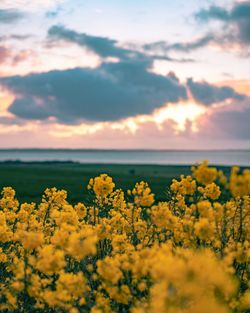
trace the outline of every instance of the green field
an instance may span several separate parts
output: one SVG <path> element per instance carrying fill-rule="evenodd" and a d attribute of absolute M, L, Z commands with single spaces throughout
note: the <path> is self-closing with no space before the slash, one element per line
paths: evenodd
<path fill-rule="evenodd" d="M 90 178 L 97 176 L 102 173 L 106 173 L 112 176 L 117 188 L 127 189 L 132 188 L 136 182 L 143 180 L 148 182 L 156 196 L 156 200 L 164 200 L 166 189 L 169 185 L 172 179 L 178 177 L 182 174 L 190 174 L 190 166 L 171 166 L 149 165 L 118 165 L 63 163 L 11 163 L 0 163 L 0 189 L 6 186 L 11 186 L 16 190 L 19 201 L 24 202 L 40 202 L 44 190 L 48 187 L 56 187 L 59 189 L 64 189 L 68 191 L 68 198 L 70 202 L 74 203 L 85 200 L 87 195 L 87 185 Z M 224 171 L 228 172 L 229 168 L 224 167 Z"/>

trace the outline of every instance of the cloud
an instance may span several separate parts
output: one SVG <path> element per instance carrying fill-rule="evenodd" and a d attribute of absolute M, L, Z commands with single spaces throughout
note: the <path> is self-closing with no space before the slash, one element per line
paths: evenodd
<path fill-rule="evenodd" d="M 244 140 L 250 140 L 250 98 L 247 98 L 243 104 L 240 104 L 236 102 L 230 106 L 225 108 L 221 108 L 215 109 L 208 113 L 204 115 L 197 121 L 197 125 L 199 129 L 198 135 L 201 137 L 213 139 L 218 138 Z"/>
<path fill-rule="evenodd" d="M 64 70 L 54 70 L 48 72 L 0 78 L 0 84 L 16 96 L 9 108 L 9 112 L 20 118 L 35 120 L 54 120 L 66 124 L 78 124 L 84 121 L 114 121 L 137 115 L 149 114 L 168 103 L 176 103 L 187 98 L 187 86 L 195 100 L 206 106 L 229 99 L 244 100 L 244 95 L 238 93 L 228 86 L 218 87 L 205 82 L 195 82 L 190 78 L 184 86 L 173 72 L 165 76 L 154 73 L 150 70 L 154 60 L 155 54 L 152 55 L 121 46 L 119 42 L 109 38 L 94 36 L 74 31 L 61 26 L 52 26 L 48 32 L 49 43 L 54 43 L 61 40 L 74 43 L 90 50 L 101 58 L 101 64 L 95 68 L 76 68 Z M 19 62 L 29 57 L 29 51 L 21 51 L 17 56 L 12 56 L 13 62 Z"/>
<path fill-rule="evenodd" d="M 11 24 L 16 22 L 23 18 L 24 18 L 24 13 L 18 10 L 14 9 L 0 9 L 0 24 Z"/>
<path fill-rule="evenodd" d="M 9 58 L 10 54 L 9 50 L 5 47 L 4 46 L 0 46 L 0 64 L 2 64 L 7 60 L 5 59 Z"/>
<path fill-rule="evenodd" d="M 143 49 L 147 52 L 164 53 L 171 51 L 175 51 L 188 53 L 205 47 L 211 44 L 222 47 L 234 47 L 235 44 L 246 47 L 250 44 L 250 1 L 241 2 L 235 3 L 233 7 L 229 10 L 219 6 L 211 6 L 207 9 L 202 9 L 194 15 L 197 21 L 207 24 L 209 21 L 216 20 L 224 23 L 223 27 L 216 32 L 211 32 L 191 41 L 171 43 L 164 41 L 155 42 L 143 45 Z M 241 55 L 249 56 L 248 51 L 244 50 Z"/>
<path fill-rule="evenodd" d="M 221 7 L 217 6 L 211 6 L 207 9 L 203 9 L 196 13 L 195 16 L 199 20 L 207 22 L 211 19 L 215 19 L 225 21 L 237 21 L 242 19 L 246 19 L 249 20 L 250 8 L 250 1 L 245 1 L 243 2 L 236 2 L 231 9 L 232 10 L 227 10 Z"/>
<path fill-rule="evenodd" d="M 58 4 L 57 3 L 56 7 L 52 8 L 54 9 L 49 10 L 46 12 L 45 13 L 45 17 L 49 19 L 57 18 L 64 10 L 63 11 L 63 6 L 62 6 Z"/>
<path fill-rule="evenodd" d="M 49 10 L 51 11 L 47 11 L 45 14 L 45 17 L 51 19 L 58 17 L 59 13 L 60 14 L 59 10 Z"/>
<path fill-rule="evenodd" d="M 244 139 L 250 139 L 250 108 L 240 112 L 234 111 L 222 113 L 215 115 L 214 116 L 213 124 L 215 125 L 224 132 L 225 136 L 229 138 Z"/>
<path fill-rule="evenodd" d="M 103 127 L 93 132 L 85 131 L 89 125 L 82 125 L 74 126 L 43 123 L 37 123 L 31 122 L 24 125 L 6 125 L 0 126 L 0 136 L 2 147 L 26 147 L 40 147 L 49 148 L 47 147 L 62 148 L 68 147 L 75 148 L 93 148 L 106 149 L 110 148 L 121 149 L 129 149 L 133 148 L 140 149 L 163 149 L 167 147 L 176 149 L 186 147 L 192 147 L 193 142 L 186 142 L 186 137 L 182 136 L 174 132 L 174 124 L 170 121 L 165 121 L 160 130 L 155 123 L 151 122 L 140 124 L 136 132 L 132 134 L 129 130 L 121 128 L 114 128 L 109 122 Z M 25 138 L 25 142 L 20 140 L 21 137 Z"/>
<path fill-rule="evenodd" d="M 177 76 L 164 76 L 150 72 L 154 57 L 141 52 L 119 46 L 117 41 L 109 38 L 93 36 L 71 30 L 61 26 L 54 26 L 48 30 L 48 37 L 53 43 L 59 40 L 75 43 L 90 50 L 99 56 L 102 61 L 100 66 L 96 68 L 77 68 L 60 71 L 56 70 L 44 73 L 0 78 L 0 84 L 16 95 L 16 98 L 10 106 L 9 111 L 19 117 L 27 119 L 42 120 L 53 118 L 61 123 L 75 124 L 84 121 L 112 121 L 142 114 L 149 114 L 157 108 L 164 106 L 168 102 L 176 103 L 180 100 L 187 99 L 186 87 L 179 82 Z M 110 58 L 116 60 L 111 62 Z"/>
<path fill-rule="evenodd" d="M 189 58 L 178 59 L 168 56 L 165 51 L 159 54 L 155 53 L 147 54 L 147 52 L 152 52 L 144 47 L 143 46 L 143 51 L 139 51 L 138 47 L 130 45 L 130 47 L 126 48 L 120 45 L 118 41 L 110 38 L 89 35 L 85 33 L 80 33 L 70 29 L 66 28 L 62 25 L 54 25 L 49 29 L 48 34 L 48 40 L 49 38 L 48 46 L 52 45 L 58 41 L 62 41 L 66 42 L 73 43 L 86 48 L 103 58 L 111 57 L 116 58 L 123 60 L 137 59 L 138 61 L 143 60 L 151 63 L 154 59 L 185 63 L 188 62 L 194 62 L 194 60 Z"/>
<path fill-rule="evenodd" d="M 0 125 L 24 125 L 25 123 L 26 122 L 22 120 L 14 117 L 15 118 L 6 116 L 0 116 Z"/>
<path fill-rule="evenodd" d="M 35 120 L 47 120 L 52 118 L 60 123 L 69 124 L 78 124 L 84 121 L 114 121 L 137 115 L 149 114 L 168 103 L 176 103 L 181 100 L 187 100 L 187 86 L 197 101 L 207 106 L 228 99 L 235 99 L 240 100 L 244 99 L 244 95 L 237 93 L 230 86 L 219 87 L 203 82 L 195 82 L 191 79 L 187 80 L 187 85 L 183 85 L 174 73 L 164 76 L 151 72 L 154 56 L 120 46 L 118 41 L 109 38 L 93 36 L 67 29 L 62 26 L 53 26 L 48 33 L 49 40 L 56 41 L 61 40 L 74 43 L 78 45 L 89 49 L 101 58 L 101 64 L 95 68 L 76 68 L 64 70 L 57 70 L 41 73 L 0 78 L 0 84 L 17 96 L 9 108 L 9 112 L 21 118 Z M 27 56 L 24 52 L 15 61 L 21 60 Z M 115 62 L 108 61 L 110 57 L 115 58 Z"/>
<path fill-rule="evenodd" d="M 203 22 L 207 22 L 211 19 L 225 20 L 229 20 L 230 19 L 230 15 L 228 11 L 226 9 L 216 6 L 210 6 L 209 9 L 203 9 L 196 13 L 195 15 L 196 19 L 197 19 Z"/>
<path fill-rule="evenodd" d="M 30 56 L 34 53 L 29 50 L 23 50 L 15 52 L 12 51 L 9 47 L 1 46 L 0 47 L 0 64 L 4 65 L 8 63 L 9 63 L 12 65 L 16 65 L 21 62 L 24 61 L 30 57 Z"/>
<path fill-rule="evenodd" d="M 7 35 L 0 35 L 0 41 L 3 42 L 11 40 L 23 41 L 24 40 L 29 39 L 33 36 L 26 34 L 28 35 L 26 35 L 11 34 Z"/>
<path fill-rule="evenodd" d="M 12 55 L 12 61 L 11 59 L 12 65 L 17 65 L 17 64 L 26 60 L 32 56 L 33 54 L 34 56 L 34 52 L 30 50 L 22 50 Z"/>
<path fill-rule="evenodd" d="M 23 77 L 19 76 L 0 78 L 0 84 L 15 94 L 16 98 L 9 108 L 9 111 L 19 117 L 27 119 L 46 119 L 53 117 L 62 123 L 78 123 L 83 120 L 96 121 L 112 121 L 139 114 L 149 114 L 156 108 L 163 106 L 167 102 L 177 102 L 182 99 L 186 99 L 186 89 L 174 79 L 148 72 L 144 63 L 130 62 L 121 62 L 117 63 L 106 63 L 95 69 L 79 68 L 61 71 L 52 71 L 45 73 L 28 75 Z"/>
<path fill-rule="evenodd" d="M 222 29 L 226 29 L 224 32 L 224 37 L 228 37 L 232 41 L 237 42 L 243 45 L 250 45 L 250 1 L 246 1 L 244 2 L 236 2 L 230 10 L 227 10 L 221 7 L 217 6 L 211 6 L 207 9 L 203 9 L 199 11 L 199 12 L 195 14 L 196 19 L 203 22 L 207 22 L 211 20 L 218 20 L 223 22 L 228 25 Z"/>
<path fill-rule="evenodd" d="M 217 41 L 213 34 L 208 34 L 206 35 L 201 37 L 195 40 L 187 42 L 180 42 L 172 43 L 172 44 L 162 41 L 146 44 L 142 47 L 147 51 L 155 51 L 159 53 L 165 52 L 168 51 L 173 51 L 190 52 L 208 45 L 211 42 Z"/>
<path fill-rule="evenodd" d="M 57 25 L 51 27 L 48 32 L 49 39 L 60 40 L 75 43 L 81 46 L 83 46 L 94 52 L 100 56 L 104 58 L 111 57 L 115 57 L 123 59 L 128 59 L 131 55 L 133 51 L 125 49 L 117 46 L 118 42 L 115 40 L 104 37 L 91 36 L 84 33 L 79 33 L 73 30 L 68 29 L 63 26 Z M 135 52 L 132 57 L 139 56 L 139 53 Z"/>
<path fill-rule="evenodd" d="M 53 7 L 61 3 L 65 2 L 65 0 L 37 0 L 33 1 L 29 0 L 1 0 L 1 7 L 5 9 L 21 9 L 25 8 L 25 10 L 37 10 L 39 9 Z"/>
<path fill-rule="evenodd" d="M 246 98 L 245 95 L 236 92 L 233 88 L 226 86 L 218 87 L 213 85 L 206 82 L 194 82 L 192 78 L 187 79 L 187 85 L 193 96 L 195 100 L 205 105 L 209 105 L 227 100 L 228 99 L 243 100 Z"/>

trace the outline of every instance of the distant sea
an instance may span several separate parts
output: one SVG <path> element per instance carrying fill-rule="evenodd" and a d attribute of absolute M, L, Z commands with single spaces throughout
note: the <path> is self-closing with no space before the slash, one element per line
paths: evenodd
<path fill-rule="evenodd" d="M 198 151 L 194 150 L 190 151 L 170 150 L 84 150 L 80 149 L 75 150 L 67 149 L 4 149 L 0 151 L 0 162 L 7 161 L 35 162 L 56 161 L 62 162 L 67 161 L 83 163 L 89 163 L 122 164 L 150 164 L 173 165 L 188 165 L 205 160 L 208 160 L 210 164 L 219 165 L 229 165 L 250 166 L 250 150 L 220 150 Z"/>

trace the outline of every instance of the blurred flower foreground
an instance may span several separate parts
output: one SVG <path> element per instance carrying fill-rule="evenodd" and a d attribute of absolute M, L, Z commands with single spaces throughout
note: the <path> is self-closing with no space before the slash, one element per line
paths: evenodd
<path fill-rule="evenodd" d="M 192 167 L 192 176 L 181 176 L 179 180 L 173 180 L 165 194 L 166 201 L 157 203 L 148 184 L 144 182 L 137 183 L 133 190 L 123 191 L 116 188 L 112 178 L 105 174 L 90 180 L 88 187 L 90 196 L 82 203 L 71 205 L 67 200 L 67 191 L 55 189 L 46 189 L 40 204 L 30 203 L 19 204 L 11 187 L 3 188 L 0 206 L 0 312 L 80 312 L 103 313 L 120 312 L 143 313 L 205 313 L 250 312 L 249 270 L 250 206 L 250 169 L 232 168 L 230 177 L 226 177 L 222 172 L 204 162 Z"/>

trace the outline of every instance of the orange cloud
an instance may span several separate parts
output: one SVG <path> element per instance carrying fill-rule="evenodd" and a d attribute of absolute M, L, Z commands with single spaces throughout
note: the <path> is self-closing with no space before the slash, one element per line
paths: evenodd
<path fill-rule="evenodd" d="M 216 84 L 219 86 L 221 86 L 226 85 L 234 89 L 239 93 L 241 93 L 250 96 L 250 80 L 224 80 L 226 81 L 221 81 Z"/>
<path fill-rule="evenodd" d="M 15 97 L 16 96 L 12 95 L 9 93 L 4 92 L 0 90 L 0 116 L 3 117 L 12 116 L 12 114 L 7 111 L 9 110 L 7 110 L 10 104 L 14 101 Z"/>

